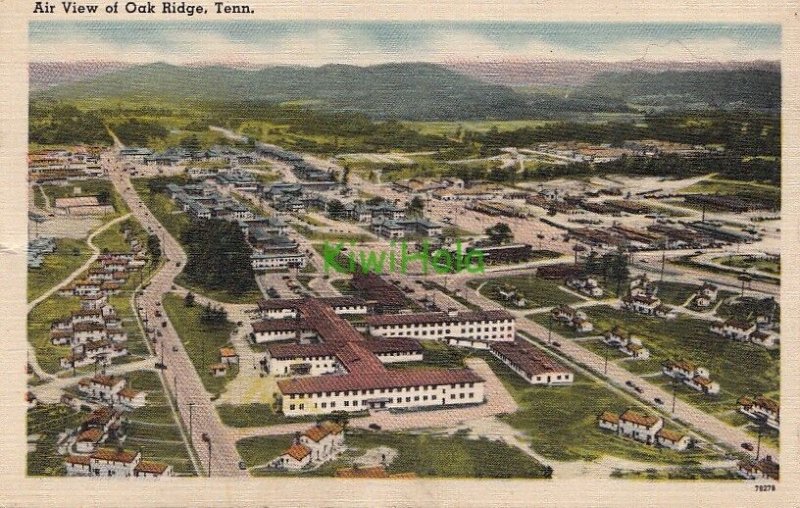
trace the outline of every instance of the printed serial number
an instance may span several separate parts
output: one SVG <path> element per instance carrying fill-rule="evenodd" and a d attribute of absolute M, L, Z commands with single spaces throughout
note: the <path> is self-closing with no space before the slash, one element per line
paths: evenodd
<path fill-rule="evenodd" d="M 767 485 L 755 485 L 755 488 L 757 492 L 773 491 L 776 491 L 776 486 L 774 485 L 769 484 Z"/>

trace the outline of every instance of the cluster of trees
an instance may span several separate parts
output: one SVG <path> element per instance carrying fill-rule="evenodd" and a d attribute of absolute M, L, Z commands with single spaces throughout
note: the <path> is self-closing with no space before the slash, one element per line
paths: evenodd
<path fill-rule="evenodd" d="M 601 276 L 604 280 L 611 281 L 616 284 L 616 293 L 619 294 L 622 285 L 630 277 L 630 272 L 628 267 L 629 261 L 628 254 L 621 250 L 606 253 L 601 256 L 592 250 L 586 257 L 583 269 L 586 275 L 592 275 Z"/>
<path fill-rule="evenodd" d="M 83 143 L 103 145 L 108 145 L 112 144 L 112 139 L 105 126 L 101 115 L 95 111 L 83 111 L 73 105 L 65 103 L 53 103 L 49 101 L 31 101 L 29 105 L 29 141 L 33 143 L 46 144 L 79 144 Z"/>
<path fill-rule="evenodd" d="M 238 295 L 257 289 L 251 262 L 252 248 L 247 242 L 240 228 L 235 223 L 214 219 L 194 222 L 181 233 L 181 242 L 185 247 L 188 259 L 183 273 L 191 283 L 213 290 L 223 290 Z"/>
<path fill-rule="evenodd" d="M 499 222 L 485 230 L 485 234 L 488 236 L 488 240 L 494 245 L 501 245 L 511 243 L 514 238 L 513 232 L 508 224 L 503 222 Z"/>
<path fill-rule="evenodd" d="M 136 118 L 130 118 L 125 121 L 114 125 L 113 129 L 118 138 L 125 144 L 130 145 L 146 145 L 152 140 L 166 138 L 170 131 L 160 123 L 152 120 L 143 120 Z"/>
<path fill-rule="evenodd" d="M 227 321 L 228 315 L 226 310 L 221 306 L 213 306 L 208 302 L 203 308 L 200 317 L 201 323 L 212 326 L 217 326 L 225 324 Z"/>
<path fill-rule="evenodd" d="M 150 256 L 153 266 L 157 265 L 161 258 L 162 252 L 161 244 L 160 240 L 158 236 L 154 234 L 150 234 L 147 239 L 147 250 Z"/>

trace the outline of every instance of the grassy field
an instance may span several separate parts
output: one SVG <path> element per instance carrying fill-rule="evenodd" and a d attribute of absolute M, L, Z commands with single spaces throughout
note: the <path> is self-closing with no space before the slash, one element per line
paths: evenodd
<path fill-rule="evenodd" d="M 45 256 L 42 267 L 28 270 L 27 298 L 29 302 L 34 300 L 61 281 L 68 275 L 77 269 L 91 257 L 91 251 L 84 240 L 65 238 L 58 238 L 56 242 L 56 251 Z"/>
<path fill-rule="evenodd" d="M 305 225 L 294 223 L 292 228 L 309 240 L 316 242 L 329 242 L 336 243 L 340 242 L 347 243 L 352 242 L 359 243 L 374 240 L 374 236 L 367 233 L 336 233 L 320 231 L 315 230 Z"/>
<path fill-rule="evenodd" d="M 648 469 L 641 471 L 629 471 L 623 472 L 619 470 L 613 471 L 610 476 L 617 479 L 636 480 L 644 480 L 648 481 L 657 480 L 737 480 L 741 481 L 742 477 L 733 469 L 719 468 L 709 468 L 694 466 L 688 466 L 686 467 L 663 469 Z"/>
<path fill-rule="evenodd" d="M 669 359 L 688 359 L 709 370 L 712 380 L 720 382 L 721 390 L 719 396 L 707 396 L 683 386 L 678 390 L 678 394 L 691 403 L 711 413 L 728 410 L 735 407 L 737 399 L 744 394 L 763 393 L 778 390 L 780 375 L 779 369 L 780 359 L 779 351 L 769 351 L 757 345 L 728 340 L 710 332 L 708 321 L 683 316 L 667 321 L 662 319 L 643 316 L 605 306 L 584 309 L 598 332 L 607 330 L 618 324 L 631 333 L 641 337 L 651 353 L 651 359 L 643 362 L 623 362 L 619 364 L 630 370 L 651 368 L 650 372 L 659 370 L 658 365 Z"/>
<path fill-rule="evenodd" d="M 312 422 L 316 421 L 317 416 L 291 417 L 291 419 L 273 411 L 270 404 L 256 403 L 250 403 L 241 405 L 223 404 L 217 405 L 217 410 L 223 423 L 232 427 L 253 427 L 291 423 L 304 422 Z"/>
<path fill-rule="evenodd" d="M 767 259 L 744 255 L 732 255 L 713 259 L 713 261 L 734 268 L 749 269 L 753 268 L 757 270 L 777 275 L 780 275 L 780 260 Z"/>
<path fill-rule="evenodd" d="M 315 470 L 303 473 L 280 472 L 276 473 L 263 470 L 252 471 L 255 476 L 275 474 L 279 475 L 334 476 L 337 469 L 352 467 L 354 460 L 373 448 L 388 447 L 397 451 L 397 455 L 387 469 L 389 473 L 414 473 L 420 477 L 483 478 L 547 478 L 551 472 L 548 468 L 520 450 L 501 442 L 484 439 L 469 439 L 461 433 L 448 437 L 425 434 L 412 434 L 388 432 L 349 431 L 344 439 L 348 449 L 337 458 Z M 237 447 L 245 462 L 249 467 L 266 464 L 290 446 L 292 435 L 247 438 L 238 442 Z"/>
<path fill-rule="evenodd" d="M 540 127 L 554 122 L 544 120 L 478 120 L 474 121 L 412 121 L 404 122 L 404 124 L 423 134 L 439 135 L 449 137 L 453 137 L 460 128 L 461 132 L 468 130 L 483 133 L 495 128 L 500 132 L 511 131 L 526 127 Z"/>
<path fill-rule="evenodd" d="M 665 282 L 657 282 L 658 290 L 658 294 L 657 295 L 665 304 L 679 306 L 684 304 L 700 287 L 696 285 L 676 282 Z"/>
<path fill-rule="evenodd" d="M 176 284 L 194 293 L 202 295 L 208 298 L 222 303 L 245 304 L 253 304 L 264 298 L 263 294 L 259 291 L 255 290 L 248 291 L 241 294 L 237 295 L 225 290 L 217 290 L 199 286 L 188 281 L 182 272 L 175 279 Z"/>
<path fill-rule="evenodd" d="M 481 294 L 509 308 L 521 308 L 526 309 L 575 303 L 583 300 L 561 289 L 556 282 L 546 280 L 531 274 L 526 275 L 503 277 L 487 279 L 477 279 L 469 282 L 470 287 L 475 288 L 483 284 L 480 290 Z M 510 289 L 515 289 L 526 301 L 524 306 L 518 307 L 511 301 L 507 301 L 500 296 L 498 292 L 501 288 Z"/>
<path fill-rule="evenodd" d="M 221 325 L 211 325 L 201 322 L 202 308 L 199 304 L 192 307 L 186 307 L 182 298 L 174 294 L 170 293 L 164 296 L 163 307 L 176 330 L 205 387 L 211 394 L 218 395 L 224 390 L 227 383 L 235 377 L 238 371 L 236 366 L 229 367 L 225 377 L 213 377 L 209 371 L 209 366 L 219 362 L 219 348 L 229 345 L 230 334 L 234 330 L 235 324 L 228 322 Z"/>
<path fill-rule="evenodd" d="M 156 373 L 151 371 L 134 371 L 127 375 L 130 388 L 147 391 L 147 405 L 132 411 L 128 414 L 127 439 L 123 446 L 127 448 L 141 449 L 145 459 L 164 462 L 172 465 L 176 474 L 185 475 L 191 475 L 195 474 L 187 448 L 182 438 L 179 426 L 165 396 L 162 385 Z"/>
<path fill-rule="evenodd" d="M 659 463 L 685 465 L 696 464 L 703 460 L 716 458 L 716 454 L 703 450 L 692 450 L 680 452 L 652 447 L 621 437 L 599 428 L 597 424 L 597 416 L 605 410 L 621 412 L 630 407 L 637 407 L 634 402 L 624 399 L 601 384 L 578 375 L 573 385 L 561 387 L 534 386 L 527 383 L 507 367 L 492 357 L 486 357 L 487 361 L 520 406 L 519 411 L 501 418 L 506 422 L 525 433 L 531 439 L 531 447 L 544 457 L 556 460 L 594 460 L 604 455 L 608 455 L 630 460 Z"/>
<path fill-rule="evenodd" d="M 33 345 L 38 362 L 47 373 L 55 373 L 61 370 L 59 360 L 62 357 L 70 353 L 70 348 L 66 346 L 54 346 L 50 340 L 50 328 L 53 321 L 67 316 L 72 312 L 80 309 L 79 299 L 75 297 L 65 297 L 57 295 L 53 295 L 36 306 L 28 315 L 27 330 L 29 342 Z"/>
<path fill-rule="evenodd" d="M 168 196 L 163 194 L 155 194 L 151 193 L 148 187 L 148 180 L 140 178 L 132 180 L 133 187 L 156 218 L 173 237 L 179 239 L 184 228 L 188 226 L 190 220 L 188 216 L 180 210 Z"/>
<path fill-rule="evenodd" d="M 710 178 L 712 179 L 703 180 L 681 190 L 678 192 L 685 193 L 704 193 L 727 195 L 735 195 L 759 200 L 772 203 L 778 207 L 780 206 L 781 198 L 781 191 L 780 187 L 767 184 L 729 180 L 718 178 Z"/>
<path fill-rule="evenodd" d="M 77 427 L 85 414 L 60 404 L 41 404 L 27 411 L 27 435 L 37 434 L 36 449 L 27 453 L 27 474 L 35 476 L 62 476 L 66 474 L 63 458 L 57 451 L 58 434 L 66 429 Z"/>

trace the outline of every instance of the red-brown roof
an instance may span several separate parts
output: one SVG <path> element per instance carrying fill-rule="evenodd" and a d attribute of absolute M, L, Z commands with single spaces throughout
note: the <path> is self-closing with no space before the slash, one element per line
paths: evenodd
<path fill-rule="evenodd" d="M 99 441 L 103 436 L 103 432 L 98 428 L 91 428 L 84 431 L 78 436 L 77 441 L 80 442 L 88 442 L 95 443 Z"/>
<path fill-rule="evenodd" d="M 123 450 L 119 451 L 111 448 L 101 448 L 91 454 L 90 458 L 97 460 L 103 460 L 116 462 L 129 463 L 133 462 L 139 456 L 139 452 L 127 450 Z"/>
<path fill-rule="evenodd" d="M 620 416 L 620 420 L 631 422 L 640 425 L 647 427 L 651 427 L 657 423 L 661 419 L 656 416 L 643 414 L 629 409 Z"/>
<path fill-rule="evenodd" d="M 65 458 L 65 462 L 72 464 L 89 465 L 90 461 L 90 457 L 83 455 L 70 455 Z"/>
<path fill-rule="evenodd" d="M 364 375 L 356 374 L 332 375 L 284 380 L 278 381 L 278 387 L 284 395 L 291 394 L 304 394 L 337 391 L 372 389 L 380 389 L 430 385 L 442 385 L 460 383 L 479 383 L 485 380 L 469 369 L 437 370 L 410 369 L 408 370 L 390 370 L 377 374 L 368 374 Z"/>
<path fill-rule="evenodd" d="M 525 341 L 515 341 L 513 342 L 497 342 L 491 344 L 491 350 L 496 354 L 504 357 L 528 375 L 538 375 L 546 373 L 568 373 L 569 371 L 536 347 Z"/>
<path fill-rule="evenodd" d="M 169 467 L 168 464 L 158 462 L 141 460 L 137 465 L 134 471 L 139 472 L 151 474 L 163 474 L 167 469 Z"/>
<path fill-rule="evenodd" d="M 311 453 L 311 449 L 304 445 L 299 444 L 295 443 L 286 450 L 282 455 L 287 455 L 287 454 L 296 460 L 300 461 Z"/>

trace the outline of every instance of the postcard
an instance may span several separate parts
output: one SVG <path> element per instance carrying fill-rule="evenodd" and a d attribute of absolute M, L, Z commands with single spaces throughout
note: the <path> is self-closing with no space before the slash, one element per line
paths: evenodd
<path fill-rule="evenodd" d="M 434 15 L 384 15 L 375 10 L 297 15 L 265 2 L 31 2 L 16 8 L 25 19 L 3 81 L 28 82 L 6 106 L 20 112 L 6 128 L 5 170 L 15 178 L 5 255 L 20 291 L 7 294 L 9 341 L 19 351 L 8 372 L 21 371 L 15 447 L 5 457 L 19 465 L 19 492 L 4 486 L 11 504 L 124 505 L 134 497 L 152 505 L 619 505 L 634 495 L 651 505 L 685 502 L 729 505 L 745 502 L 783 506 L 796 483 L 795 367 L 784 361 L 794 344 L 792 265 L 796 226 L 784 151 L 792 151 L 787 120 L 790 20 L 782 15 L 586 20 L 565 8 L 537 18 L 535 8 L 495 17 L 476 5 L 462 16 L 434 9 Z"/>

